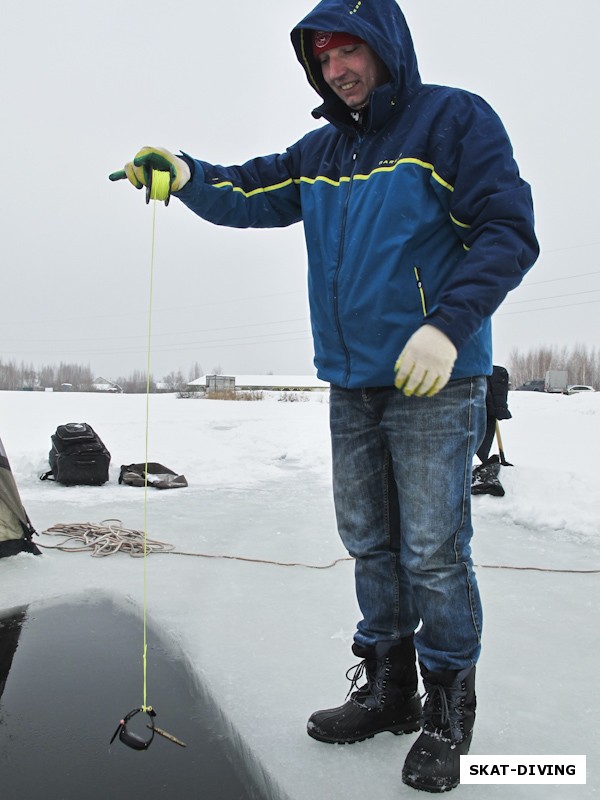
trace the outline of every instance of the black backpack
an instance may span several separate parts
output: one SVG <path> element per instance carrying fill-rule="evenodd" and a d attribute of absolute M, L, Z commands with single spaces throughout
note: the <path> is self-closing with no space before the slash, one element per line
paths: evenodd
<path fill-rule="evenodd" d="M 108 471 L 111 457 L 109 452 L 100 438 L 88 423 L 68 423 L 59 426 L 51 437 L 52 445 L 49 455 L 50 470 L 39 478 L 42 480 L 51 479 L 65 485 L 101 485 L 108 481 L 109 477 Z"/>
<path fill-rule="evenodd" d="M 493 365 L 493 374 L 487 378 L 487 388 L 486 403 L 489 416 L 494 416 L 496 420 L 511 419 L 512 415 L 508 408 L 509 374 L 505 367 Z"/>

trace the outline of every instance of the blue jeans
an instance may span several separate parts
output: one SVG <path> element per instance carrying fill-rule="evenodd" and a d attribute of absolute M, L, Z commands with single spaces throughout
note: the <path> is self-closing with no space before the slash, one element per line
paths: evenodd
<path fill-rule="evenodd" d="M 348 389 L 332 386 L 330 396 L 330 421 L 332 441 L 334 499 L 339 533 L 348 552 L 355 558 L 356 594 L 363 619 L 358 623 L 355 642 L 369 646 L 406 637 L 416 631 L 415 644 L 421 663 L 429 670 L 459 670 L 475 664 L 481 649 L 482 609 L 471 557 L 471 477 L 473 456 L 484 435 L 486 418 L 484 376 L 452 381 L 433 398 L 408 397 L 393 387 Z"/>

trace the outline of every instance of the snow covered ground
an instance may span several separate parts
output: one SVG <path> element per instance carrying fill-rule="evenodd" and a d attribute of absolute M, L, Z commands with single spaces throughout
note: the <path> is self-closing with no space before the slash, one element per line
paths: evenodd
<path fill-rule="evenodd" d="M 149 457 L 186 476 L 190 487 L 171 491 L 148 490 L 147 536 L 173 544 L 178 551 L 256 560 L 156 554 L 147 558 L 148 619 L 162 630 L 214 698 L 243 759 L 264 779 L 268 797 L 295 800 L 417 797 L 400 779 L 402 761 L 414 738 L 385 734 L 351 746 L 330 746 L 311 740 L 304 729 L 312 710 L 341 703 L 348 688 L 344 673 L 356 660 L 349 651 L 357 613 L 350 560 L 319 570 L 346 555 L 337 537 L 331 497 L 327 394 L 317 393 L 300 402 L 280 402 L 276 393 L 259 402 L 208 401 L 157 395 L 150 397 Z M 514 419 L 502 423 L 504 451 L 512 465 L 500 471 L 506 497 L 474 497 L 474 554 L 485 610 L 484 648 L 478 671 L 478 715 L 472 754 L 587 755 L 588 777 L 586 786 L 461 786 L 455 795 L 465 798 L 592 798 L 600 794 L 600 694 L 597 683 L 600 648 L 600 575 L 584 570 L 600 570 L 600 498 L 597 449 L 600 439 L 600 394 L 569 396 L 512 392 L 508 400 Z M 117 485 L 120 465 L 145 460 L 145 397 L 126 395 L 0 392 L 0 432 L 26 509 L 38 533 L 57 523 L 95 522 L 118 517 L 127 528 L 144 528 L 143 489 Z M 104 558 L 46 550 L 41 558 L 24 555 L 0 560 L 0 610 L 26 604 L 50 604 L 60 599 L 109 595 L 129 608 L 141 608 L 143 596 L 143 562 L 120 553 Z M 102 487 L 64 487 L 37 479 L 46 468 L 51 435 L 61 422 L 90 422 L 112 453 L 110 482 Z M 56 538 L 41 534 L 39 542 L 54 546 Z M 152 675 L 147 676 L 152 703 Z M 306 566 L 280 566 L 273 561 Z"/>

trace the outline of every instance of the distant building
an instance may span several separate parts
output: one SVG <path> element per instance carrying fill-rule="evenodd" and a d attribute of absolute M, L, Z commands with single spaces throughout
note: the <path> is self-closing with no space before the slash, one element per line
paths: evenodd
<path fill-rule="evenodd" d="M 207 375 L 205 378 L 205 385 L 206 393 L 209 394 L 220 392 L 234 392 L 236 388 L 236 380 L 234 376 L 218 375 Z"/>
<path fill-rule="evenodd" d="M 115 382 L 108 380 L 102 377 L 100 377 L 93 381 L 92 386 L 93 390 L 98 392 L 119 393 L 123 393 L 123 388 Z"/>
<path fill-rule="evenodd" d="M 240 375 L 236 376 L 214 375 L 204 375 L 187 384 L 191 391 L 204 390 L 208 393 L 216 391 L 277 391 L 286 392 L 325 391 L 329 389 L 329 383 L 321 380 L 315 376 L 307 375 Z"/>

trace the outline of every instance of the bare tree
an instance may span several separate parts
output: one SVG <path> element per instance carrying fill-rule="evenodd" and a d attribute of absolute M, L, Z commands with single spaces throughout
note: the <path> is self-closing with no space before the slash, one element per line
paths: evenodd
<path fill-rule="evenodd" d="M 127 377 L 119 377 L 116 382 L 116 383 L 122 387 L 124 392 L 129 393 L 143 393 L 147 392 L 148 380 L 147 372 L 136 370 Z M 150 374 L 149 383 L 150 392 L 156 392 L 156 384 L 152 376 Z"/>
<path fill-rule="evenodd" d="M 162 378 L 162 382 L 164 385 L 164 391 L 171 392 L 180 392 L 186 390 L 188 382 L 185 379 L 180 369 L 176 372 L 172 372 Z"/>
<path fill-rule="evenodd" d="M 46 365 L 36 368 L 32 364 L 18 363 L 12 360 L 7 362 L 0 359 L 0 390 L 42 389 L 51 388 L 57 391 L 66 386 L 75 391 L 94 391 L 94 376 L 89 365 L 85 366 L 64 362 L 57 365 Z M 187 382 L 180 368 L 171 372 L 163 378 L 167 391 L 175 392 L 187 390 L 189 383 L 204 374 L 201 364 L 195 362 L 190 368 Z M 145 371 L 135 370 L 128 376 L 120 376 L 113 383 L 129 393 L 145 393 L 147 389 L 147 375 Z M 152 393 L 157 389 L 154 379 L 150 376 L 149 386 Z M 221 365 L 213 368 L 213 374 L 222 374 Z"/>
<path fill-rule="evenodd" d="M 202 366 L 196 361 L 190 368 L 188 374 L 188 382 L 190 383 L 200 377 L 204 374 Z"/>
<path fill-rule="evenodd" d="M 583 344 L 577 344 L 572 348 L 544 345 L 522 353 L 518 348 L 514 348 L 510 351 L 506 366 L 509 372 L 512 387 L 516 388 L 529 380 L 543 379 L 548 370 L 557 369 L 567 370 L 569 383 L 573 384 L 580 383 L 600 388 L 600 351 L 595 347 L 590 348 Z"/>

